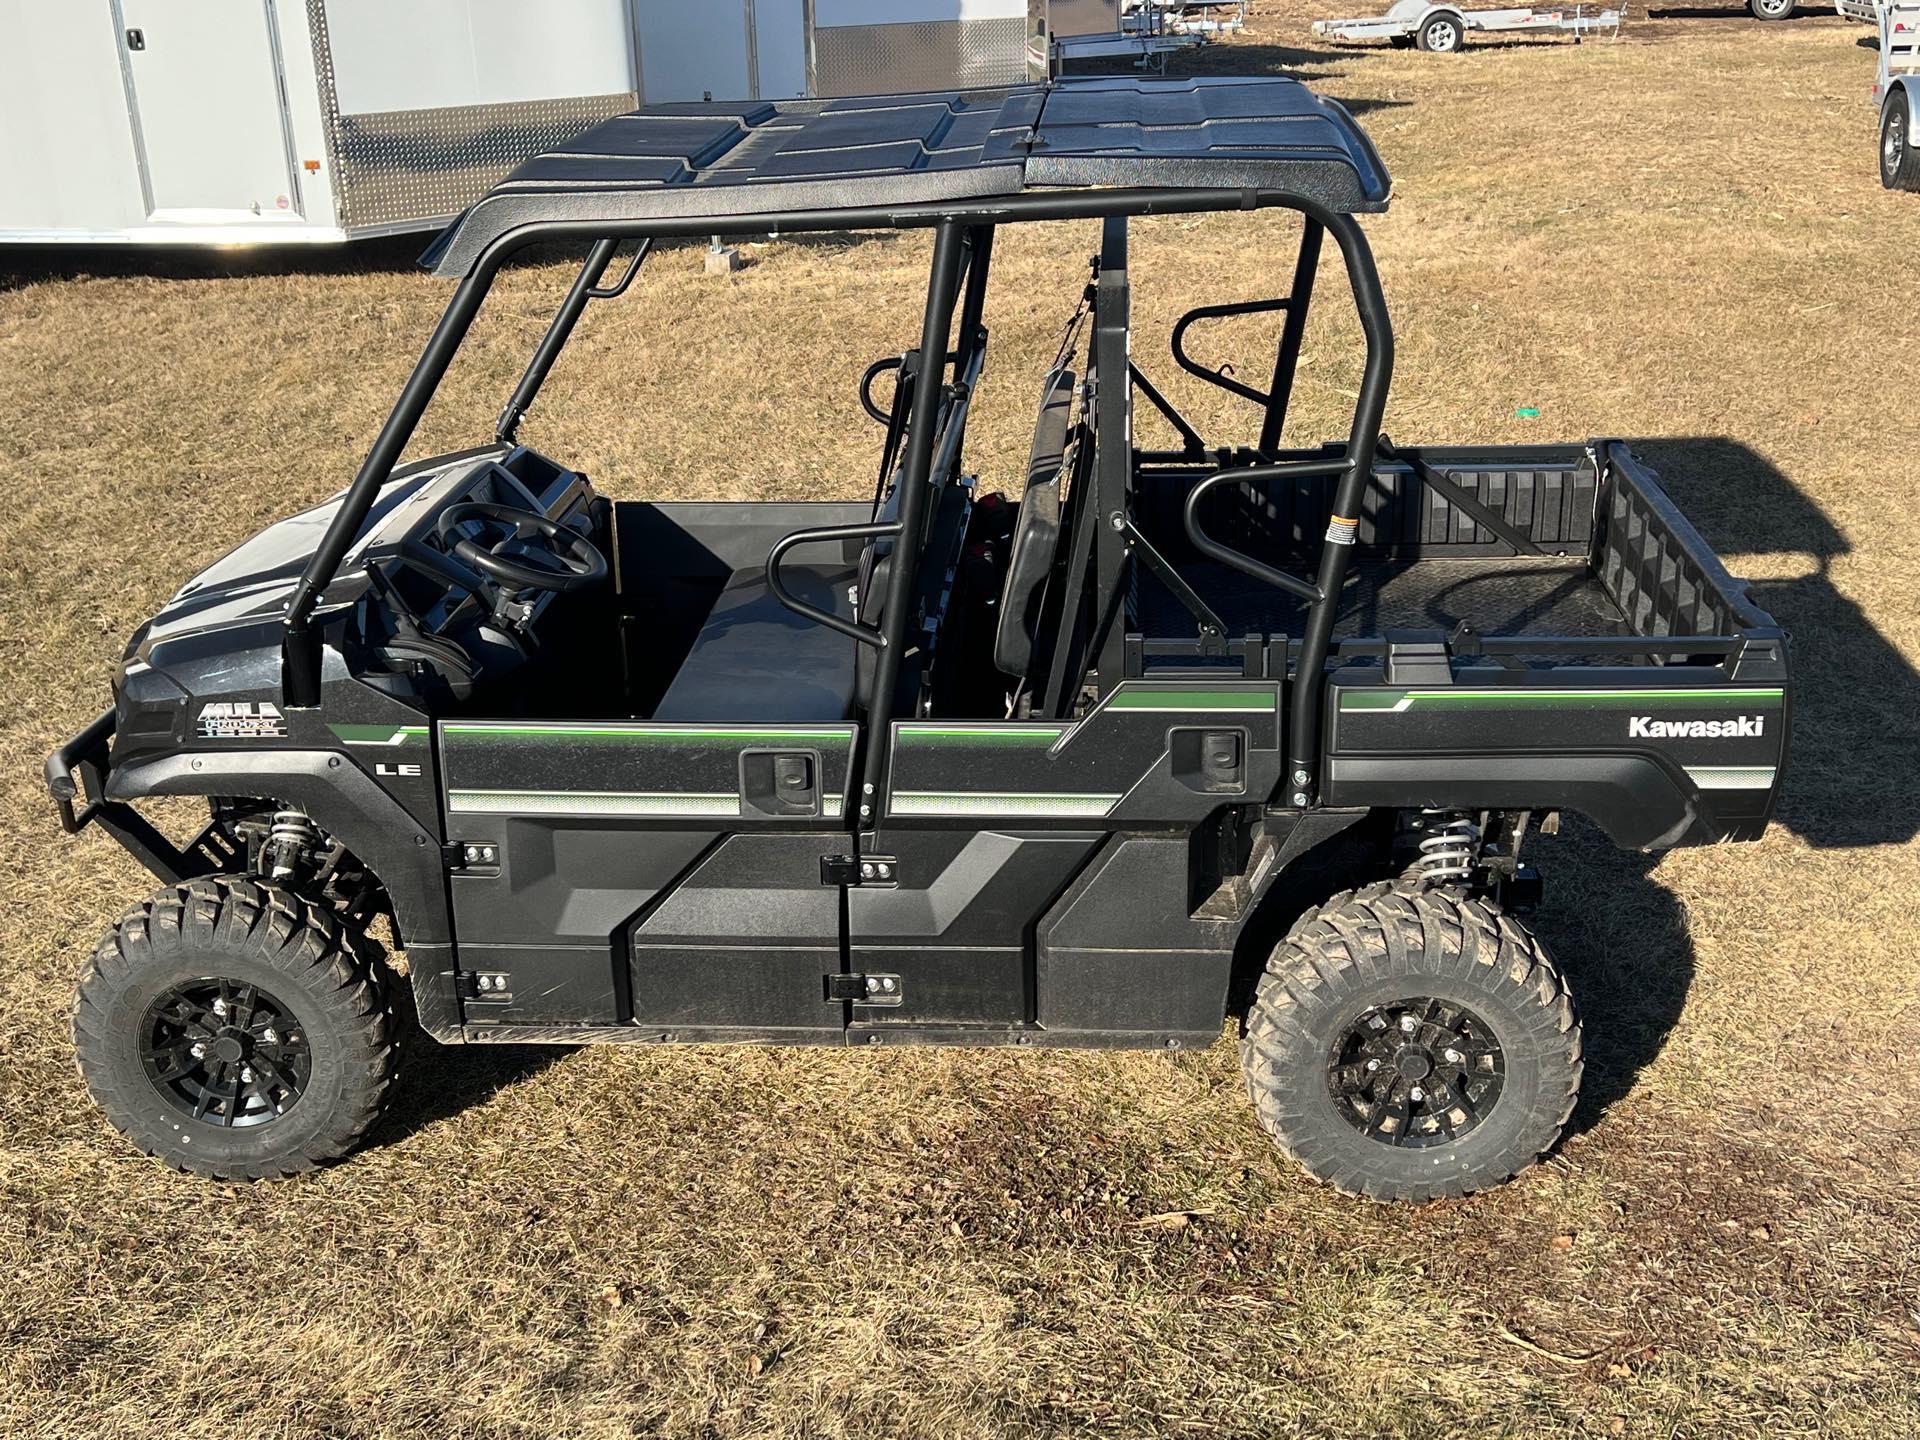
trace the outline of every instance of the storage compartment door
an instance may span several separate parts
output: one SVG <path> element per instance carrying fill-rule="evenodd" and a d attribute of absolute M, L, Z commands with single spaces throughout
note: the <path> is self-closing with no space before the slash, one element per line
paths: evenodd
<path fill-rule="evenodd" d="M 123 0 L 119 7 L 151 219 L 181 223 L 223 224 L 262 219 L 299 219 L 298 191 L 292 175 L 272 0 Z"/>

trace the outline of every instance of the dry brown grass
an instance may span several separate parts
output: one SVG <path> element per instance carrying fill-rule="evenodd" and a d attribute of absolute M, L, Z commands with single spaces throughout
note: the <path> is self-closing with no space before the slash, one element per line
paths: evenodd
<path fill-rule="evenodd" d="M 123 636 L 201 561 L 348 477 L 446 294 L 446 285 L 369 255 L 283 266 L 34 262 L 0 293 L 0 369 L 9 386 L 0 623 L 0 1431 L 37 1436 L 785 1435 L 1895 1435 L 1920 1433 L 1920 1054 L 1914 958 L 1920 935 L 1920 518 L 1909 400 L 1920 388 L 1911 287 L 1920 205 L 1876 187 L 1863 32 L 1833 21 L 1638 20 L 1617 45 L 1482 47 L 1457 60 L 1319 46 L 1288 6 L 1210 66 L 1291 65 L 1365 113 L 1400 185 L 1394 211 L 1371 226 L 1401 336 L 1392 433 L 1436 442 L 1645 435 L 1681 502 L 1795 635 L 1803 691 L 1784 818 L 1764 843 L 1636 860 L 1577 832 L 1543 850 L 1552 899 L 1540 922 L 1586 1002 L 1596 1061 L 1579 1131 L 1552 1162 L 1492 1196 L 1404 1211 L 1355 1206 L 1301 1180 L 1254 1130 L 1227 1043 L 1197 1056 L 937 1052 L 418 1053 L 378 1147 L 303 1183 L 234 1190 L 161 1173 L 107 1132 L 73 1075 L 63 1009 L 82 952 L 146 879 L 102 837 L 62 843 L 36 778 L 45 750 L 98 705 Z M 861 495 L 874 454 L 850 398 L 859 364 L 910 337 L 925 241 L 883 238 L 852 245 L 764 245 L 733 281 L 703 280 L 694 251 L 661 255 L 627 301 L 590 317 L 527 433 L 622 495 Z M 1091 239 L 1079 231 L 1010 236 L 989 317 L 998 337 L 982 409 L 980 467 L 995 481 L 1016 475 L 1035 382 Z M 1192 299 L 1267 292 L 1288 262 L 1280 221 L 1205 220 L 1143 227 L 1142 348 Z M 428 422 L 422 446 L 466 444 L 496 412 L 563 272 L 514 272 Z M 1351 325 L 1329 305 L 1303 382 L 1302 434 L 1337 429 L 1349 400 Z M 1234 417 L 1175 384 L 1215 431 Z"/>

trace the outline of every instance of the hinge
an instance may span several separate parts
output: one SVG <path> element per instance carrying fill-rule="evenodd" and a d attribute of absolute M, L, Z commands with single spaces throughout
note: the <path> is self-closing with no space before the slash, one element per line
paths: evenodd
<path fill-rule="evenodd" d="M 871 856 L 856 858 L 839 855 L 821 856 L 820 867 L 821 883 L 828 886 L 869 887 L 892 887 L 897 885 L 897 861 L 891 856 Z"/>
<path fill-rule="evenodd" d="M 458 841 L 445 843 L 441 847 L 443 866 L 447 871 L 467 874 L 490 875 L 499 874 L 500 847 L 492 841 Z"/>
<path fill-rule="evenodd" d="M 903 1002 L 904 984 L 899 974 L 860 974 L 836 973 L 825 975 L 826 999 L 830 1002 L 848 1002 L 873 1007 L 897 1007 Z"/>
<path fill-rule="evenodd" d="M 513 999 L 509 972 L 461 971 L 457 975 L 458 989 L 462 999 L 472 1001 L 509 1002 Z"/>

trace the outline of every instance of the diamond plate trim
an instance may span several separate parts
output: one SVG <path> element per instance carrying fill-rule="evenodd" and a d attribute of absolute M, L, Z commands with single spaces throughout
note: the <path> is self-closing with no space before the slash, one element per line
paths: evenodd
<path fill-rule="evenodd" d="M 1016 85 L 1028 82 L 1027 20 L 1017 16 L 970 20 L 907 22 L 871 25 L 818 27 L 813 33 L 815 94 L 823 98 L 862 95 L 897 94 Z"/>

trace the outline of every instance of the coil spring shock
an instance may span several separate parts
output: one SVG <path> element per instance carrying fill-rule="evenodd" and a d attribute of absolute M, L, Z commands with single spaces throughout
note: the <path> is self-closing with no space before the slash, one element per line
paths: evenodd
<path fill-rule="evenodd" d="M 1430 810 L 1421 812 L 1426 831 L 1418 842 L 1419 854 L 1417 864 L 1420 880 L 1427 886 L 1468 879 L 1479 856 L 1481 833 L 1479 827 L 1466 815 Z"/>
<path fill-rule="evenodd" d="M 275 813 L 261 853 L 261 862 L 274 880 L 284 880 L 294 875 L 304 860 L 320 842 L 319 830 L 305 813 L 295 810 L 283 810 Z"/>

